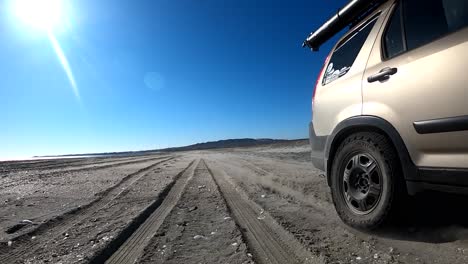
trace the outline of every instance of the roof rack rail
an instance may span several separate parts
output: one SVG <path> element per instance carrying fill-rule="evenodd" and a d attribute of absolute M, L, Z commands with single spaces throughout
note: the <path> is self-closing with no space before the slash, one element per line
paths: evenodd
<path fill-rule="evenodd" d="M 350 2 L 340 9 L 338 11 L 334 16 L 329 19 L 321 26 L 315 31 L 311 33 L 303 43 L 302 45 L 303 47 L 307 46 L 314 51 L 318 51 L 319 47 L 348 25 L 352 26 L 358 23 L 382 4 L 389 0 L 351 0 Z"/>

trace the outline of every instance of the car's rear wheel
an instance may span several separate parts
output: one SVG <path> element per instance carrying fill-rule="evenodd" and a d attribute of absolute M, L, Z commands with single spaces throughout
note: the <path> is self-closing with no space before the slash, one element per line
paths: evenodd
<path fill-rule="evenodd" d="M 385 136 L 376 133 L 366 132 L 353 134 L 345 139 L 338 148 L 331 169 L 331 187 L 333 200 L 337 211 L 341 219 L 346 223 L 356 228 L 373 229 L 383 224 L 394 210 L 397 203 L 397 192 L 401 186 L 400 171 L 401 171 L 395 150 L 391 144 Z"/>

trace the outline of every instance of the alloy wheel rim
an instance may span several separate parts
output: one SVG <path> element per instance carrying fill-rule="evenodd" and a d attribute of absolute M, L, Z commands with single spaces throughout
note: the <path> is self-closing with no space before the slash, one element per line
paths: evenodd
<path fill-rule="evenodd" d="M 342 185 L 342 193 L 347 205 L 353 213 L 361 215 L 370 213 L 375 209 L 379 202 L 382 192 L 382 174 L 377 162 L 371 155 L 360 153 L 353 156 L 345 163 L 346 165 L 343 172 Z"/>

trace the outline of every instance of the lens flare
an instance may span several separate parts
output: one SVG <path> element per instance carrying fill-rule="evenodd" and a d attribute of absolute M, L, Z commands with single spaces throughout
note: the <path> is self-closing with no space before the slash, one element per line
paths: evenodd
<path fill-rule="evenodd" d="M 51 42 L 54 50 L 67 76 L 72 87 L 74 93 L 77 99 L 80 101 L 80 96 L 79 91 L 70 66 L 68 61 L 59 43 L 53 34 L 49 32 L 48 35 L 49 39 Z"/>

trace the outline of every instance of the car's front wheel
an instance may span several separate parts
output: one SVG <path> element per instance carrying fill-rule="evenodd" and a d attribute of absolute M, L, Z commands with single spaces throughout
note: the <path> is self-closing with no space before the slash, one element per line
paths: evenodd
<path fill-rule="evenodd" d="M 340 218 L 347 224 L 357 228 L 373 229 L 379 226 L 389 218 L 390 213 L 394 211 L 396 204 L 397 192 L 400 187 L 400 168 L 396 153 L 393 147 L 386 137 L 377 133 L 365 132 L 354 134 L 346 138 L 337 149 L 331 170 L 331 188 L 334 205 Z"/>

